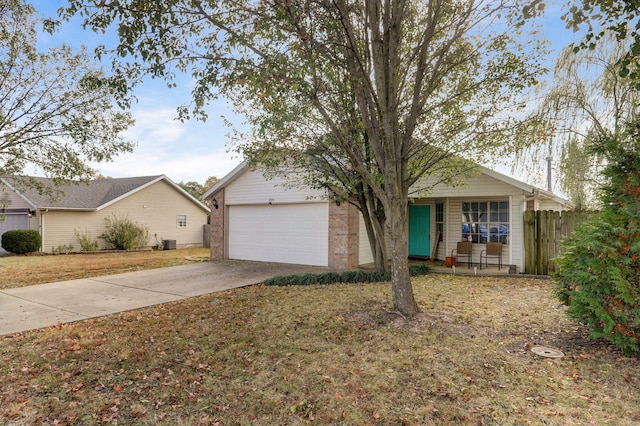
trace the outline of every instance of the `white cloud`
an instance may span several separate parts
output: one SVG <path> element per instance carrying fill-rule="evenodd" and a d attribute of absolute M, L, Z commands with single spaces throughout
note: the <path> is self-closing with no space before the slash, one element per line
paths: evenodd
<path fill-rule="evenodd" d="M 235 158 L 223 151 L 215 151 L 208 155 L 194 154 L 187 152 L 181 155 L 169 157 L 136 154 L 128 154 L 119 158 L 113 163 L 104 163 L 98 166 L 100 173 L 106 176 L 116 177 L 157 175 L 164 174 L 176 183 L 183 181 L 195 181 L 203 184 L 209 176 L 214 176 L 221 178 L 241 162 L 240 159 Z"/>
<path fill-rule="evenodd" d="M 136 124 L 125 132 L 124 136 L 141 144 L 164 144 L 174 142 L 180 139 L 185 133 L 188 126 L 175 119 L 177 110 L 167 107 L 156 109 L 139 109 L 132 111 Z"/>
<path fill-rule="evenodd" d="M 225 145 L 229 129 L 224 126 L 222 119 L 213 115 L 205 122 L 192 120 L 183 123 L 175 119 L 177 110 L 162 103 L 158 100 L 156 108 L 135 108 L 131 111 L 137 123 L 125 133 L 125 137 L 138 143 L 134 152 L 117 157 L 114 162 L 93 165 L 102 175 L 115 177 L 155 175 L 164 174 L 176 182 L 185 181 L 195 181 L 203 184 L 209 176 L 221 178 L 243 161 L 234 154 L 226 152 Z M 154 100 L 146 98 L 143 105 L 152 105 Z"/>

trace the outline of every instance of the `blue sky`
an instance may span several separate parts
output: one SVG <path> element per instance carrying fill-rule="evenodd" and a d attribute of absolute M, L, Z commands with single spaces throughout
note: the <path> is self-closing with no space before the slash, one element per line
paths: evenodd
<path fill-rule="evenodd" d="M 234 153 L 227 152 L 228 134 L 230 130 L 223 122 L 222 115 L 236 123 L 241 123 L 241 117 L 234 116 L 224 99 L 217 100 L 207 108 L 209 119 L 205 122 L 193 120 L 183 123 L 176 120 L 176 107 L 189 103 L 191 84 L 189 76 L 183 76 L 178 82 L 178 88 L 169 89 L 163 81 L 149 79 L 139 86 L 135 92 L 138 102 L 132 106 L 131 113 L 137 122 L 124 136 L 138 143 L 134 153 L 118 156 L 114 162 L 94 165 L 102 175 L 120 177 L 164 174 L 174 181 L 196 181 L 202 184 L 210 176 L 221 178 L 243 160 Z M 73 46 L 86 45 L 90 50 L 112 36 L 82 30 L 77 20 L 64 24 L 55 35 L 42 35 L 40 43 L 44 47 L 66 43 Z M 560 5 L 547 1 L 547 9 L 542 22 L 542 35 L 551 41 L 553 51 L 559 50 L 579 36 L 565 29 L 560 17 L 562 13 Z M 32 0 L 35 6 L 42 15 L 53 16 L 58 8 L 66 4 L 66 0 Z M 540 178 L 517 176 L 513 177 L 530 183 L 545 186 L 540 181 L 546 174 L 546 164 L 540 164 Z M 493 167 L 499 172 L 511 174 L 505 167 Z M 553 53 L 549 58 L 549 65 L 553 67 Z M 104 68 L 109 71 L 107 62 Z"/>
<path fill-rule="evenodd" d="M 121 177 L 165 174 L 174 181 L 195 181 L 203 184 L 211 175 L 221 178 L 242 161 L 236 154 L 227 152 L 226 145 L 230 129 L 226 127 L 221 117 L 225 116 L 237 123 L 241 123 L 241 118 L 235 117 L 224 100 L 218 100 L 207 107 L 208 117 L 206 122 L 193 120 L 183 123 L 176 120 L 176 107 L 189 103 L 191 86 L 189 76 L 183 76 L 178 83 L 178 88 L 169 89 L 163 81 L 149 79 L 136 88 L 135 95 L 138 101 L 132 105 L 131 112 L 136 121 L 135 125 L 126 132 L 125 137 L 138 143 L 135 151 L 131 154 L 120 155 L 114 162 L 94 165 L 104 176 Z M 107 36 L 83 30 L 77 21 L 64 24 L 55 35 L 41 35 L 40 42 L 41 47 L 49 47 L 64 43 L 74 46 L 86 45 L 92 51 L 95 46 L 104 42 Z M 58 8 L 66 4 L 65 0 L 37 0 L 32 3 L 43 16 L 54 16 Z M 109 64 L 105 62 L 104 68 L 109 72 Z"/>

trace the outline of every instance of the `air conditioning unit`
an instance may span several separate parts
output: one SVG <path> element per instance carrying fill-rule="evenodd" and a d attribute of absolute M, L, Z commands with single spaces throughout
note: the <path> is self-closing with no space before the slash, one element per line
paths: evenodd
<path fill-rule="evenodd" d="M 163 250 L 175 250 L 176 248 L 176 240 L 163 240 Z"/>

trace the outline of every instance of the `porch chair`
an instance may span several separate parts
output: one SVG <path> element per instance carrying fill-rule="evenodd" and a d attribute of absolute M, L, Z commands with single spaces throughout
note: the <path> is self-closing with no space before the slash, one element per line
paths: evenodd
<path fill-rule="evenodd" d="M 463 241 L 461 242 L 457 242 L 457 248 L 452 250 L 451 257 L 463 256 L 467 256 L 468 260 L 467 262 L 469 270 L 472 265 L 472 242 L 468 241 Z"/>
<path fill-rule="evenodd" d="M 485 264 L 485 269 L 488 268 L 487 257 L 498 257 L 498 270 L 502 269 L 501 268 L 502 262 L 502 242 L 488 242 L 486 245 L 486 249 L 481 251 L 480 256 L 480 269 L 482 269 L 482 260 L 484 254 Z"/>

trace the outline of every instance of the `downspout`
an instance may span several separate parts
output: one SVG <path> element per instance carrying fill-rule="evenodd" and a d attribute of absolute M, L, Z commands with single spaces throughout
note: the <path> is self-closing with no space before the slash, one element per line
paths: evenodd
<path fill-rule="evenodd" d="M 44 246 L 45 240 L 44 235 L 45 225 L 44 218 L 44 214 L 48 212 L 48 209 L 43 210 L 45 211 L 40 210 L 40 233 L 42 242 L 41 243 L 41 252 L 44 252 Z"/>

